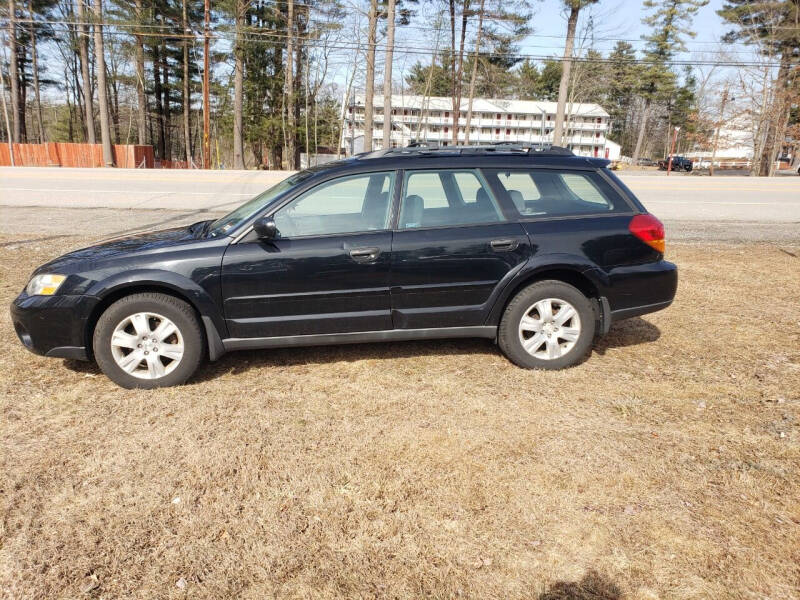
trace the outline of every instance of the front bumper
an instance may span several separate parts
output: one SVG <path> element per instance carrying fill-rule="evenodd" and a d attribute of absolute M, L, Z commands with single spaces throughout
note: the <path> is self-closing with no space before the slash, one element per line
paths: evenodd
<path fill-rule="evenodd" d="M 18 338 L 27 349 L 37 354 L 51 357 L 87 360 L 89 353 L 87 349 L 87 322 L 98 301 L 97 297 L 81 295 L 28 296 L 24 291 L 11 304 L 11 319 Z"/>

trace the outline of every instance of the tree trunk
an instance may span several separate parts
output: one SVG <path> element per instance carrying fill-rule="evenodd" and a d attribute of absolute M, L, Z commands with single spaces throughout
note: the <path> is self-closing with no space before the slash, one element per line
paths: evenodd
<path fill-rule="evenodd" d="M 144 46 L 143 37 L 136 33 L 135 38 L 136 91 L 137 93 L 137 138 L 138 144 L 142 145 L 146 144 L 147 101 L 145 91 L 145 67 Z M 135 0 L 136 13 L 136 17 L 139 24 L 143 19 L 143 13 L 142 0 Z"/>
<path fill-rule="evenodd" d="M 46 137 L 44 131 L 40 91 L 40 86 L 38 68 L 38 59 L 36 41 L 36 32 L 34 22 L 34 14 L 33 1 L 29 0 L 28 6 L 31 23 L 30 24 L 30 37 L 34 91 L 35 107 L 37 119 L 39 143 L 44 143 Z"/>
<path fill-rule="evenodd" d="M 392 114 L 392 73 L 395 30 L 395 0 L 388 0 L 387 13 L 387 42 L 385 56 L 384 81 L 384 100 L 383 145 L 384 149 L 391 148 Z"/>
<path fill-rule="evenodd" d="M 295 79 L 293 89 L 299 94 L 302 88 L 302 65 L 303 41 L 305 32 L 303 19 L 299 18 L 299 14 L 296 15 L 296 29 L 295 58 L 294 62 L 295 68 Z M 294 101 L 294 120 L 295 126 L 294 130 L 295 152 L 294 161 L 296 170 L 301 168 L 300 160 L 301 158 L 301 148 L 298 142 L 297 129 L 300 118 L 300 113 L 301 105 L 299 101 Z"/>
<path fill-rule="evenodd" d="M 98 96 L 100 112 L 100 124 L 104 166 L 113 168 L 114 164 L 111 142 L 106 79 L 106 71 L 104 54 L 103 27 L 102 23 L 103 17 L 102 0 L 94 0 L 94 13 L 95 19 L 94 30 L 95 52 L 97 62 L 96 71 L 98 82 Z"/>
<path fill-rule="evenodd" d="M 465 40 L 467 26 L 469 7 L 469 0 L 464 0 L 462 10 L 462 17 L 459 50 L 456 62 L 454 59 L 454 66 L 457 61 L 457 65 L 454 72 L 454 89 L 455 93 L 453 99 L 453 125 L 452 140 L 454 145 L 458 145 L 458 133 L 460 118 L 460 111 L 462 92 L 462 79 L 463 63 Z"/>
<path fill-rule="evenodd" d="M 286 135 L 287 151 L 287 166 L 289 170 L 296 170 L 297 166 L 295 162 L 296 154 L 296 122 L 294 102 L 294 70 L 293 66 L 294 54 L 294 0 L 288 0 L 287 5 L 287 18 L 286 69 L 285 73 L 286 115 L 288 122 Z"/>
<path fill-rule="evenodd" d="M 9 16 L 8 20 L 9 48 L 9 72 L 11 104 L 12 120 L 12 126 L 11 137 L 12 143 L 17 143 L 21 141 L 21 119 L 24 119 L 24 111 L 20 105 L 20 100 L 18 63 L 16 32 L 16 13 L 15 0 L 9 0 Z"/>
<path fill-rule="evenodd" d="M 183 91 L 182 95 L 185 156 L 187 164 L 187 168 L 192 168 L 192 156 L 190 126 L 190 110 L 191 106 L 190 87 L 189 56 L 189 42 L 187 37 L 183 38 Z M 191 34 L 188 21 L 188 9 L 187 4 L 188 0 L 183 0 L 182 5 L 182 15 L 183 33 L 185 37 Z"/>
<path fill-rule="evenodd" d="M 377 14 L 377 0 L 371 0 L 368 18 L 368 31 L 366 68 L 365 91 L 365 109 L 364 132 L 364 151 L 368 152 L 372 150 L 373 131 L 373 115 L 374 79 L 376 44 Z"/>
<path fill-rule="evenodd" d="M 475 89 L 480 49 L 483 27 L 484 10 L 485 6 L 485 0 L 481 0 L 480 4 L 478 25 L 476 37 L 475 53 L 470 80 L 467 116 L 465 126 L 465 145 L 469 145 L 473 104 Z"/>
<path fill-rule="evenodd" d="M 114 139 L 117 144 L 121 143 L 120 121 L 119 100 L 119 89 L 117 83 L 117 75 L 116 71 L 107 73 L 109 92 L 109 96 L 112 100 L 110 107 L 111 118 L 113 125 Z"/>
<path fill-rule="evenodd" d="M 89 55 L 88 44 L 89 36 L 86 24 L 86 12 L 84 6 L 84 0 L 77 0 L 78 35 L 79 55 L 81 66 L 81 76 L 82 80 L 85 127 L 88 143 L 92 144 L 96 143 L 93 113 L 92 83 L 89 68 Z"/>
<path fill-rule="evenodd" d="M 165 155 L 166 160 L 172 160 L 173 155 L 172 150 L 172 138 L 170 94 L 169 66 L 168 59 L 169 54 L 166 39 L 162 44 L 161 58 L 162 78 L 163 107 L 164 121 Z"/>
<path fill-rule="evenodd" d="M 580 2 L 576 0 L 572 0 L 572 4 L 567 26 L 567 32 L 562 64 L 562 70 L 560 82 L 556 116 L 553 133 L 553 145 L 562 145 L 565 131 L 565 113 L 574 47 L 574 41 L 577 23 L 580 10 Z"/>
<path fill-rule="evenodd" d="M 233 143 L 233 169 L 244 169 L 243 123 L 243 50 L 241 42 L 242 31 L 242 20 L 244 8 L 242 0 L 235 0 L 235 36 L 234 57 L 235 61 L 234 78 L 234 120 Z"/>
<path fill-rule="evenodd" d="M 638 163 L 646 129 L 649 109 L 651 100 L 647 99 L 644 106 L 638 135 L 636 144 L 632 158 L 632 163 L 634 166 Z"/>
<path fill-rule="evenodd" d="M 166 160 L 166 146 L 164 120 L 163 95 L 161 79 L 161 58 L 160 45 L 157 43 L 152 46 L 153 57 L 154 93 L 156 104 L 156 134 L 157 138 L 156 149 L 156 155 L 159 159 Z"/>

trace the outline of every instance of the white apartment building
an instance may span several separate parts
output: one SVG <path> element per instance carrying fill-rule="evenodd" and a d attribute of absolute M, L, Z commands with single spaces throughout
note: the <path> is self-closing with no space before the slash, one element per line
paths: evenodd
<path fill-rule="evenodd" d="M 553 130 L 557 106 L 556 102 L 510 100 L 475 98 L 470 126 L 469 143 L 473 145 L 502 142 L 537 143 L 553 144 Z M 393 95 L 391 145 L 395 147 L 403 147 L 414 141 L 443 145 L 453 144 L 454 117 L 451 97 L 427 97 L 412 95 Z M 597 104 L 567 104 L 568 119 L 565 144 L 577 155 L 614 158 L 608 155 L 610 150 L 606 135 L 610 127 L 609 114 Z M 364 147 L 364 94 L 357 94 L 342 104 L 344 125 L 341 143 L 347 154 L 362 152 Z M 373 103 L 373 149 L 383 148 L 383 95 L 377 93 Z M 465 144 L 468 100 L 464 98 L 458 118 L 458 144 Z"/>

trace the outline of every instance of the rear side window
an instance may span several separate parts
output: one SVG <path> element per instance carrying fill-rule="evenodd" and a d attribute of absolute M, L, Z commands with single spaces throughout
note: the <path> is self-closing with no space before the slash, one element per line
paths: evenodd
<path fill-rule="evenodd" d="M 399 229 L 455 226 L 473 224 L 495 223 L 503 220 L 502 213 L 482 176 L 475 170 L 428 170 L 424 171 L 406 171 L 400 212 Z"/>
<path fill-rule="evenodd" d="M 527 170 L 506 170 L 494 169 L 484 171 L 489 178 L 494 177 L 522 217 L 551 217 L 592 214 L 627 212 L 631 210 L 628 205 L 598 173 L 587 171 Z"/>

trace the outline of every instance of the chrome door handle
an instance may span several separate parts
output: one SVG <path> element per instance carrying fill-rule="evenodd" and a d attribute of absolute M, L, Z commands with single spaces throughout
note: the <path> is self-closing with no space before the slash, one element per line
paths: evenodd
<path fill-rule="evenodd" d="M 518 247 L 519 243 L 517 239 L 510 238 L 508 239 L 502 239 L 492 240 L 490 243 L 490 247 L 495 251 L 501 252 L 512 251 Z"/>
<path fill-rule="evenodd" d="M 381 252 L 380 248 L 376 247 L 360 247 L 349 250 L 350 257 L 355 261 L 361 263 L 368 263 L 373 262 L 377 259 Z"/>

